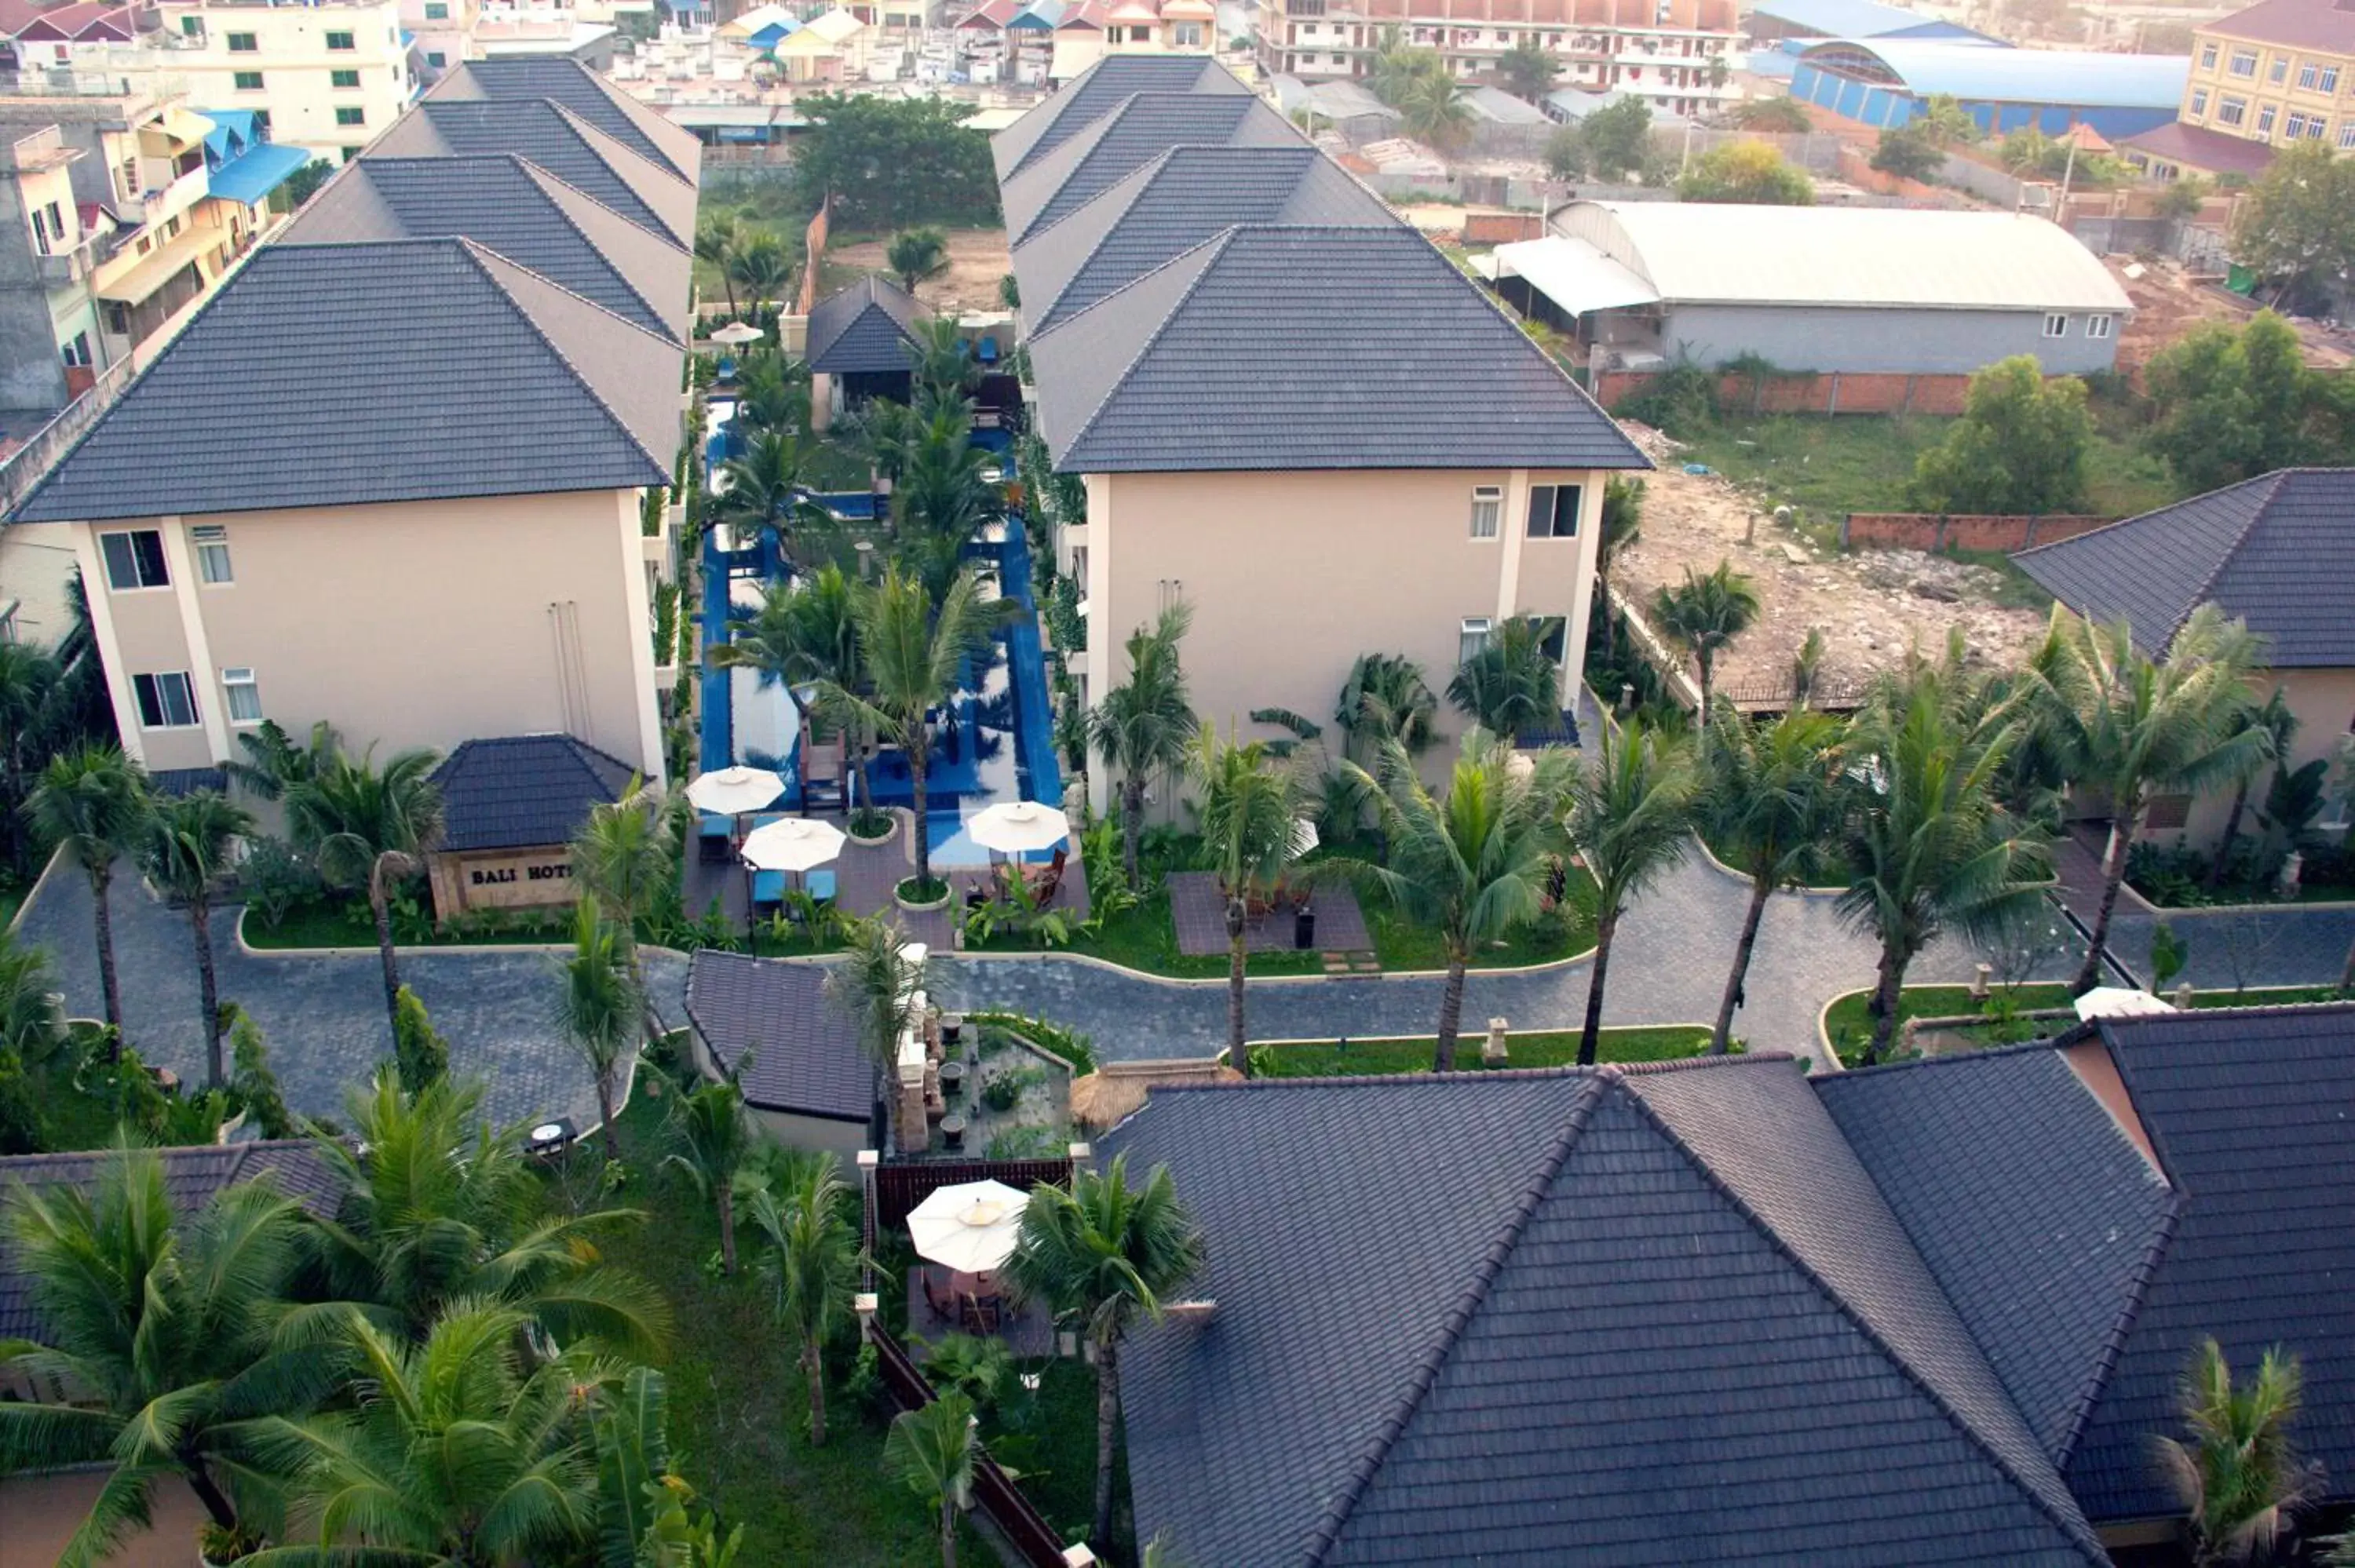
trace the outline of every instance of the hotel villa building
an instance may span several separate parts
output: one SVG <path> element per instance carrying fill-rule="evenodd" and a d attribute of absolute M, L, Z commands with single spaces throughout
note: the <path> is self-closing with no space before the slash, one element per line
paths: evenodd
<path fill-rule="evenodd" d="M 2277 147 L 2301 141 L 2317 141 L 2343 154 L 2355 150 L 2355 4 L 2346 0 L 2262 0 L 2259 4 L 2195 27 L 2190 71 L 2175 121 L 2126 139 L 2121 149 L 2129 160 L 2162 180 L 2195 175 L 2254 178 L 2269 167 Z"/>

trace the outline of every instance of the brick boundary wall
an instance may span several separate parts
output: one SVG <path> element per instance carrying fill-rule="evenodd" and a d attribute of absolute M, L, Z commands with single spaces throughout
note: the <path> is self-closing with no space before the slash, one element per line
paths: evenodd
<path fill-rule="evenodd" d="M 1540 237 L 1543 231 L 1540 217 L 1534 213 L 1470 213 L 1465 216 L 1463 240 L 1466 246 L 1493 245 L 1533 239 Z"/>
<path fill-rule="evenodd" d="M 2009 552 L 2073 537 L 2114 522 L 2109 517 L 2080 514 L 2003 515 L 1849 513 L 1843 519 L 1838 541 L 1843 548 L 1908 548 L 1934 552 L 1950 549 Z"/>
<path fill-rule="evenodd" d="M 1772 413 L 1954 416 L 1964 411 L 1970 376 L 1957 374 L 1830 373 L 1787 373 L 1770 377 L 1755 390 L 1755 411 Z M 1642 388 L 1656 372 L 1603 372 L 1593 389 L 1600 404 L 1611 410 Z M 1718 397 L 1721 408 L 1747 412 L 1753 407 L 1753 387 L 1748 376 L 1729 374 L 1719 378 Z"/>

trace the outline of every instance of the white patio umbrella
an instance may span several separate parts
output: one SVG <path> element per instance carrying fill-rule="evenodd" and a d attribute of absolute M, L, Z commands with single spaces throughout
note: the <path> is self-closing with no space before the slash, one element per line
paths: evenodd
<path fill-rule="evenodd" d="M 2075 999 L 2074 1009 L 2081 1022 L 2099 1018 L 2118 1018 L 2169 1013 L 2177 1011 L 2169 1002 L 2141 991 L 2118 987 L 2095 987 Z"/>
<path fill-rule="evenodd" d="M 760 810 L 775 801 L 785 791 L 784 780 L 776 772 L 739 764 L 701 773 L 687 786 L 688 801 L 700 810 L 728 817 Z"/>
<path fill-rule="evenodd" d="M 1288 845 L 1289 856 L 1294 859 L 1299 859 L 1316 848 L 1321 839 L 1314 821 L 1302 817 L 1294 821 Z"/>
<path fill-rule="evenodd" d="M 908 1226 L 916 1252 L 922 1256 L 965 1274 L 985 1274 L 999 1268 L 1015 1249 L 1028 1195 L 995 1180 L 939 1187 L 908 1214 Z"/>
<path fill-rule="evenodd" d="M 964 825 L 973 841 L 984 847 L 1011 854 L 1049 848 L 1060 843 L 1069 836 L 1071 824 L 1061 810 L 1031 801 L 1007 801 L 994 804 L 978 812 Z"/>
<path fill-rule="evenodd" d="M 745 863 L 756 870 L 803 873 L 837 858 L 847 838 L 845 832 L 827 822 L 811 818 L 787 817 L 755 829 L 744 838 L 741 853 Z"/>
<path fill-rule="evenodd" d="M 720 328 L 710 334 L 710 341 L 730 348 L 739 347 L 763 340 L 767 334 L 764 329 L 740 322 Z"/>

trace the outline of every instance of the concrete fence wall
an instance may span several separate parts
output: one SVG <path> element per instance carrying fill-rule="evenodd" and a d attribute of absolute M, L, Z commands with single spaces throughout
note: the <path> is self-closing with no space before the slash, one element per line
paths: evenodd
<path fill-rule="evenodd" d="M 1843 518 L 1838 540 L 1844 548 L 1894 547 L 1934 552 L 1946 549 L 2008 552 L 2056 542 L 2106 525 L 2113 518 L 2077 514 L 2011 515 L 1850 513 Z"/>
<path fill-rule="evenodd" d="M 1771 376 L 1754 387 L 1749 377 L 1729 375 L 1719 378 L 1719 407 L 1735 412 L 1950 416 L 1963 412 L 1970 376 L 1959 374 L 1909 375 L 1833 372 Z M 1614 409 L 1650 381 L 1654 372 L 1604 372 L 1593 390 L 1604 408 Z"/>

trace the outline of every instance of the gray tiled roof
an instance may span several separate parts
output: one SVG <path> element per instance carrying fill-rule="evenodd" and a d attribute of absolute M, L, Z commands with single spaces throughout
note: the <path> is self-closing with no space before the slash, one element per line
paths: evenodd
<path fill-rule="evenodd" d="M 1046 330 L 1237 223 L 1386 227 L 1401 221 L 1379 197 L 1312 147 L 1261 148 L 1179 147 L 1159 155 L 1013 252 L 1025 320 L 1032 334 Z"/>
<path fill-rule="evenodd" d="M 1649 462 L 1608 417 L 1546 355 L 1423 238 L 1401 225 L 1378 228 L 1241 227 L 1197 248 L 1031 341 L 1042 429 L 1058 470 L 1079 472 L 1394 468 L 1646 468 Z"/>
<path fill-rule="evenodd" d="M 636 770 L 607 754 L 567 735 L 549 734 L 464 741 L 433 773 L 442 795 L 444 812 L 443 849 L 465 851 L 560 845 L 569 842 L 596 806 L 620 799 Z"/>
<path fill-rule="evenodd" d="M 1829 1075 L 1814 1082 L 1817 1093 L 2054 1462 L 2063 1463 L 2082 1427 L 2172 1224 L 2176 1206 L 2167 1185 L 2055 1050 L 2041 1047 L 1955 1054 L 1876 1070 Z"/>
<path fill-rule="evenodd" d="M 1002 181 L 1000 193 L 1010 243 L 1025 243 L 1162 153 L 1179 145 L 1239 146 L 1305 146 L 1298 132 L 1258 97 L 1138 92 L 1045 155 Z"/>
<path fill-rule="evenodd" d="M 1166 1163 L 1206 1234 L 1209 1263 L 1185 1293 L 1216 1300 L 1210 1319 L 1141 1330 L 1127 1356 L 1124 1406 L 1138 1534 L 1167 1531 L 1181 1555 L 1227 1565 L 1468 1563 L 2102 1563 L 2101 1549 L 1921 1261 L 1792 1063 L 1765 1058 L 1666 1070 L 1487 1074 L 1436 1079 L 1295 1081 L 1156 1092 L 1146 1110 L 1099 1145 L 1139 1166 Z"/>
<path fill-rule="evenodd" d="M 882 373 L 911 370 L 914 325 L 930 315 L 919 301 L 881 274 L 870 274 L 815 303 L 808 318 L 805 356 L 811 371 L 827 374 Z"/>
<path fill-rule="evenodd" d="M 877 1067 L 859 1045 L 856 1025 L 826 1001 L 824 992 L 826 968 L 804 962 L 768 959 L 707 949 L 697 951 L 690 963 L 686 1006 L 690 1021 L 722 1068 L 733 1068 L 748 1047 L 755 1054 L 741 1082 L 748 1103 L 757 1107 L 861 1122 L 872 1115 L 877 1100 Z"/>
<path fill-rule="evenodd" d="M 2099 620 L 2128 619 L 2137 645 L 2154 656 L 2164 652 L 2175 631 L 2199 605 L 2211 601 L 2270 641 L 2266 660 L 2273 667 L 2355 667 L 2355 616 L 2349 615 L 2348 562 L 2355 556 L 2355 469 L 2281 471 L 2014 556 L 2016 563 L 2060 600 Z"/>
<path fill-rule="evenodd" d="M 331 1214 L 341 1197 L 341 1183 L 311 1139 L 286 1139 L 159 1149 L 167 1192 L 176 1215 L 186 1216 L 202 1209 L 218 1191 L 267 1174 L 283 1195 L 295 1199 L 314 1214 Z M 111 1155 L 109 1150 L 0 1158 L 0 1211 L 19 1187 L 38 1192 L 69 1186 L 88 1192 L 94 1189 Z M 4 1230 L 0 1230 L 0 1340 L 39 1337 L 43 1329 L 32 1278 L 14 1268 Z"/>
<path fill-rule="evenodd" d="M 1000 184 L 1028 163 L 1050 152 L 1132 94 L 1143 91 L 1242 95 L 1251 90 L 1217 62 L 1199 56 L 1116 55 L 1104 58 L 992 138 L 992 154 Z"/>
<path fill-rule="evenodd" d="M 70 521 L 646 486 L 666 482 L 677 429 L 677 347 L 461 238 L 346 245 L 263 245 L 37 487 L 16 514 L 19 521 Z M 236 391 L 238 418 L 219 418 L 225 389 Z"/>
<path fill-rule="evenodd" d="M 357 161 L 325 187 L 277 237 L 277 243 L 309 244 L 463 236 L 648 330 L 684 342 L 691 289 L 691 263 L 688 255 L 517 156 L 511 155 L 407 159 L 369 156 Z"/>
<path fill-rule="evenodd" d="M 2306 1391 L 2293 1435 L 2300 1450 L 2321 1464 L 2324 1498 L 2355 1499 L 2355 1003 L 2330 1006 L 2197 1012 L 2104 1022 L 2101 1032 L 2146 1132 L 2180 1195 L 2181 1214 L 2067 1471 L 2086 1513 L 2105 1522 L 2181 1514 L 2182 1507 L 2151 1457 L 2154 1435 L 2182 1436 L 2176 1389 L 2201 1337 L 2215 1337 L 2238 1377 L 2249 1375 L 2266 1349 L 2278 1344 L 2302 1358 Z"/>
<path fill-rule="evenodd" d="M 442 101 L 551 100 L 644 156 L 667 167 L 685 180 L 695 181 L 699 170 L 700 144 L 696 137 L 577 60 L 559 57 L 510 57 L 461 62 L 436 82 L 424 97 Z"/>
<path fill-rule="evenodd" d="M 539 100 L 472 101 L 428 99 L 415 105 L 372 143 L 363 157 L 403 158 L 518 154 L 639 226 L 684 248 L 692 241 L 698 196 L 695 186 L 552 101 Z"/>

